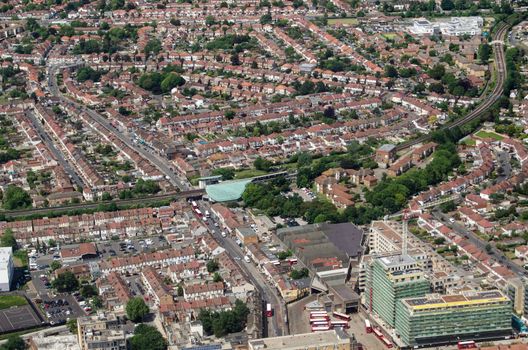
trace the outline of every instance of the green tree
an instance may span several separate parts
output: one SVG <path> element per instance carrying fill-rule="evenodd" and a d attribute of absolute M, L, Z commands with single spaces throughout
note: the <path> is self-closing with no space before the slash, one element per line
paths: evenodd
<path fill-rule="evenodd" d="M 94 296 L 98 295 L 98 291 L 95 285 L 89 284 L 85 284 L 79 290 L 81 295 L 85 298 L 90 298 Z"/>
<path fill-rule="evenodd" d="M 216 20 L 215 20 L 214 16 L 210 15 L 208 15 L 205 20 L 206 27 L 207 26 L 212 26 L 216 24 Z"/>
<path fill-rule="evenodd" d="M 131 350 L 163 350 L 167 349 L 167 344 L 165 340 L 162 335 L 155 327 L 143 324 L 139 324 L 134 331 L 134 336 L 130 337 L 130 342 Z"/>
<path fill-rule="evenodd" d="M 480 44 L 478 51 L 478 56 L 482 63 L 487 63 L 489 60 L 492 52 L 491 47 L 488 43 L 482 43 L 484 44 Z"/>
<path fill-rule="evenodd" d="M 13 251 L 17 249 L 17 243 L 12 229 L 10 228 L 6 228 L 8 229 L 5 229 L 3 234 L 0 238 L 0 246 L 5 247 L 12 247 Z"/>
<path fill-rule="evenodd" d="M 23 350 L 28 348 L 26 344 L 22 338 L 18 335 L 11 335 L 7 338 L 7 342 L 1 346 L 0 350 Z"/>
<path fill-rule="evenodd" d="M 213 282 L 219 282 L 223 281 L 222 277 L 221 276 L 218 272 L 215 272 L 213 275 Z"/>
<path fill-rule="evenodd" d="M 129 300 L 126 306 L 126 311 L 127 317 L 131 320 L 136 323 L 142 321 L 145 315 L 148 315 L 149 309 L 142 297 L 136 297 Z"/>
<path fill-rule="evenodd" d="M 398 76 L 398 72 L 396 68 L 394 66 L 390 65 L 386 65 L 384 69 L 384 73 L 386 77 L 393 78 L 397 78 Z"/>
<path fill-rule="evenodd" d="M 249 314 L 249 309 L 241 300 L 237 300 L 233 309 L 228 311 L 216 312 L 212 312 L 206 309 L 202 309 L 197 317 L 202 323 L 206 334 L 213 334 L 217 337 L 222 337 L 228 334 L 238 332 L 244 329 L 247 321 L 247 317 Z"/>
<path fill-rule="evenodd" d="M 217 261 L 215 260 L 209 260 L 206 265 L 207 270 L 210 274 L 211 273 L 215 272 L 219 270 L 219 265 Z"/>
<path fill-rule="evenodd" d="M 152 54 L 155 56 L 157 56 L 161 50 L 162 46 L 161 47 L 161 42 L 157 39 L 153 38 L 155 39 L 150 39 L 147 43 L 144 48 L 144 52 L 147 57 L 148 57 Z"/>
<path fill-rule="evenodd" d="M 58 275 L 52 282 L 52 287 L 56 289 L 57 291 L 62 293 L 65 292 L 71 292 L 77 290 L 79 287 L 79 282 L 75 275 L 71 271 L 67 271 L 63 273 Z"/>
<path fill-rule="evenodd" d="M 304 278 L 309 276 L 309 271 L 307 268 L 303 268 L 299 270 L 297 269 L 293 269 L 290 273 L 290 277 L 295 280 Z"/>
<path fill-rule="evenodd" d="M 212 175 L 221 175 L 223 180 L 229 180 L 233 179 L 235 175 L 235 171 L 234 168 L 228 167 L 226 168 L 217 168 L 212 171 Z"/>
<path fill-rule="evenodd" d="M 32 202 L 31 198 L 27 192 L 20 187 L 13 185 L 9 185 L 5 191 L 3 195 L 3 207 L 7 210 L 23 209 L 31 206 Z"/>
<path fill-rule="evenodd" d="M 77 334 L 77 329 L 78 331 L 77 324 L 77 319 L 71 319 L 67 321 L 66 325 L 71 333 L 76 334 Z"/>
<path fill-rule="evenodd" d="M 450 11 L 454 9 L 455 7 L 455 5 L 453 1 L 451 0 L 442 0 L 441 2 L 441 6 L 442 10 L 446 11 Z"/>
<path fill-rule="evenodd" d="M 134 188 L 134 192 L 137 194 L 155 194 L 159 192 L 160 188 L 158 184 L 152 180 L 148 180 L 138 179 L 136 183 Z"/>
<path fill-rule="evenodd" d="M 268 160 L 261 157 L 259 157 L 254 161 L 254 165 L 257 170 L 259 170 L 267 172 L 269 171 L 272 165 L 272 162 Z"/>
<path fill-rule="evenodd" d="M 62 265 L 59 261 L 55 260 L 50 263 L 50 267 L 51 271 L 54 271 L 62 267 Z"/>
<path fill-rule="evenodd" d="M 173 72 L 170 72 L 162 81 L 160 85 L 161 91 L 165 93 L 170 92 L 174 87 L 181 86 L 185 84 L 185 80 L 179 75 Z"/>
<path fill-rule="evenodd" d="M 270 24 L 272 21 L 272 17 L 270 13 L 266 13 L 260 17 L 260 22 L 262 25 L 266 24 Z"/>
<path fill-rule="evenodd" d="M 430 77 L 434 79 L 439 80 L 445 75 L 445 69 L 444 65 L 440 64 L 436 64 L 427 72 Z"/>

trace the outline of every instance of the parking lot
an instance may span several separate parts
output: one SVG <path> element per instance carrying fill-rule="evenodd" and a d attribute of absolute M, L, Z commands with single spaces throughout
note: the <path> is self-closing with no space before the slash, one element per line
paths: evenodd
<path fill-rule="evenodd" d="M 73 296 L 69 294 L 64 293 L 56 296 L 52 298 L 50 297 L 42 298 L 41 306 L 45 315 L 48 319 L 51 325 L 57 325 L 65 323 L 69 319 L 74 319 L 86 315 L 85 311 L 80 307 L 78 303 Z"/>
<path fill-rule="evenodd" d="M 167 248 L 169 245 L 164 236 L 149 236 L 142 238 L 126 239 L 123 241 L 114 241 L 98 242 L 96 245 L 100 256 L 94 260 L 133 255 L 139 253 L 149 252 Z M 34 257 L 30 257 L 30 262 L 35 262 L 39 270 L 48 268 L 53 261 L 61 261 L 60 254 L 57 248 L 50 248 L 46 254 L 39 254 Z M 72 265 L 77 264 L 77 262 L 69 264 Z"/>
<path fill-rule="evenodd" d="M 142 239 L 131 239 L 123 241 L 109 241 L 102 243 L 97 243 L 97 246 L 99 253 L 101 259 L 105 259 L 115 257 L 127 256 L 142 253 L 150 252 L 168 248 L 168 243 L 163 236 L 150 236 Z"/>

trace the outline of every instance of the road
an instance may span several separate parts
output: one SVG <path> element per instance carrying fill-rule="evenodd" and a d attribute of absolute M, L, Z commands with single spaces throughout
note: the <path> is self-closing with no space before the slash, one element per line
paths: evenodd
<path fill-rule="evenodd" d="M 443 126 L 440 130 L 444 129 L 448 129 L 463 125 L 481 116 L 490 108 L 495 104 L 502 95 L 504 90 L 504 84 L 507 74 L 505 61 L 503 40 L 505 40 L 510 26 L 504 23 L 497 31 L 493 38 L 494 40 L 492 44 L 496 66 L 497 78 L 496 84 L 490 95 L 482 95 L 479 100 L 480 104 L 473 110 L 465 116 Z M 396 151 L 400 151 L 421 143 L 428 140 L 432 135 L 428 134 L 400 144 L 396 146 Z"/>
<path fill-rule="evenodd" d="M 179 192 L 169 193 L 133 199 L 119 200 L 116 199 L 108 202 L 99 202 L 75 204 L 63 206 L 40 208 L 6 211 L 0 211 L 0 213 L 6 217 L 16 217 L 53 212 L 57 212 L 84 209 L 95 209 L 101 204 L 107 204 L 114 203 L 119 206 L 120 205 L 145 204 L 147 202 L 164 200 L 169 199 L 178 200 L 176 199 L 200 197 L 206 192 L 202 189 L 197 189 L 195 190 L 191 190 Z"/>
<path fill-rule="evenodd" d="M 491 246 L 492 257 L 500 262 L 500 264 L 504 265 L 514 272 L 519 275 L 526 275 L 528 272 L 523 268 L 514 263 L 510 260 L 498 249 L 494 245 L 484 240 L 474 233 L 456 222 L 454 223 L 449 222 L 450 216 L 446 215 L 438 210 L 434 210 L 430 213 L 437 219 L 450 228 L 456 232 L 460 233 L 471 243 L 475 245 L 479 250 L 485 251 L 488 244 L 492 245 Z"/>
<path fill-rule="evenodd" d="M 242 250 L 230 236 L 222 237 L 220 228 L 214 226 L 213 218 L 204 221 L 213 236 L 234 260 L 238 264 L 246 278 L 256 287 L 265 302 L 272 304 L 274 314 L 268 323 L 268 336 L 280 336 L 289 334 L 288 328 L 284 320 L 287 313 L 285 304 L 275 288 L 269 285 L 264 277 L 253 263 L 247 263 L 243 260 L 245 255 Z M 207 211 L 212 212 L 209 204 L 201 201 L 198 205 L 203 213 Z"/>
<path fill-rule="evenodd" d="M 497 177 L 496 182 L 499 183 L 507 179 L 511 176 L 512 168 L 510 160 L 511 158 L 509 153 L 507 152 L 502 151 L 497 153 L 497 159 L 500 166 L 502 170 L 502 173 Z"/>
<path fill-rule="evenodd" d="M 64 103 L 75 107 L 80 111 L 85 112 L 96 123 L 113 134 L 118 138 L 126 145 L 135 151 L 161 171 L 162 174 L 175 186 L 183 190 L 190 188 L 186 183 L 175 174 L 167 164 L 167 160 L 160 157 L 156 154 L 146 151 L 146 149 L 139 147 L 127 136 L 110 124 L 108 120 L 103 116 L 91 109 L 87 108 L 83 105 L 63 95 L 58 88 L 56 77 L 58 66 L 50 66 L 48 72 L 48 87 L 51 94 L 60 99 Z"/>
<path fill-rule="evenodd" d="M 41 140 L 45 143 L 48 148 L 53 154 L 61 166 L 66 172 L 74 182 L 75 184 L 81 188 L 83 188 L 85 185 L 83 181 L 70 164 L 65 158 L 62 152 L 56 148 L 55 144 L 38 119 L 32 111 L 27 111 L 26 115 L 33 125 L 37 131 Z"/>

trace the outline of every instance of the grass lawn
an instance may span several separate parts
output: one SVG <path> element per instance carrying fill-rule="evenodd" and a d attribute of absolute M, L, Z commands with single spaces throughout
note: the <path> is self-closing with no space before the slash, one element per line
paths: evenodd
<path fill-rule="evenodd" d="M 475 134 L 475 136 L 483 138 L 492 138 L 498 141 L 502 140 L 505 138 L 500 135 L 496 133 L 492 132 L 489 132 L 481 130 Z"/>
<path fill-rule="evenodd" d="M 242 179 L 249 178 L 257 176 L 259 176 L 267 174 L 267 172 L 261 170 L 253 169 L 246 169 L 238 171 L 237 171 L 234 178 L 237 179 Z"/>
<path fill-rule="evenodd" d="M 28 258 L 27 251 L 25 250 L 16 250 L 14 254 L 14 263 L 16 267 L 27 267 L 28 265 Z"/>
<path fill-rule="evenodd" d="M 472 139 L 474 138 L 468 137 L 466 138 L 461 142 L 464 144 L 470 146 L 475 146 L 476 144 L 476 140 Z"/>
<path fill-rule="evenodd" d="M 394 33 L 383 33 L 382 36 L 387 39 L 391 40 L 395 38 L 397 35 Z"/>
<path fill-rule="evenodd" d="M 36 328 L 25 330 L 24 331 L 8 333 L 0 335 L 0 340 L 5 340 L 9 338 L 11 336 L 22 336 L 22 335 L 34 332 L 45 329 L 47 327 L 39 327 L 37 328 Z"/>
<path fill-rule="evenodd" d="M 9 308 L 13 306 L 22 306 L 27 304 L 27 300 L 24 297 L 16 295 L 2 295 L 4 296 L 0 296 L 0 309 L 4 309 Z"/>
<path fill-rule="evenodd" d="M 358 20 L 355 18 L 331 18 L 333 19 L 328 19 L 328 24 L 332 25 L 333 24 L 345 24 L 356 25 L 358 24 Z"/>

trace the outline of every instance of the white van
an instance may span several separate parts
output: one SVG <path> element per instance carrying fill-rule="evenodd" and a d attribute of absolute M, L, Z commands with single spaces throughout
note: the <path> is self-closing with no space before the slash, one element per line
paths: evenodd
<path fill-rule="evenodd" d="M 225 238 L 226 236 L 227 238 L 227 235 L 225 231 L 222 231 L 221 234 L 221 236 Z"/>
<path fill-rule="evenodd" d="M 246 263 L 250 263 L 250 257 L 247 255 L 244 256 L 244 260 Z"/>

